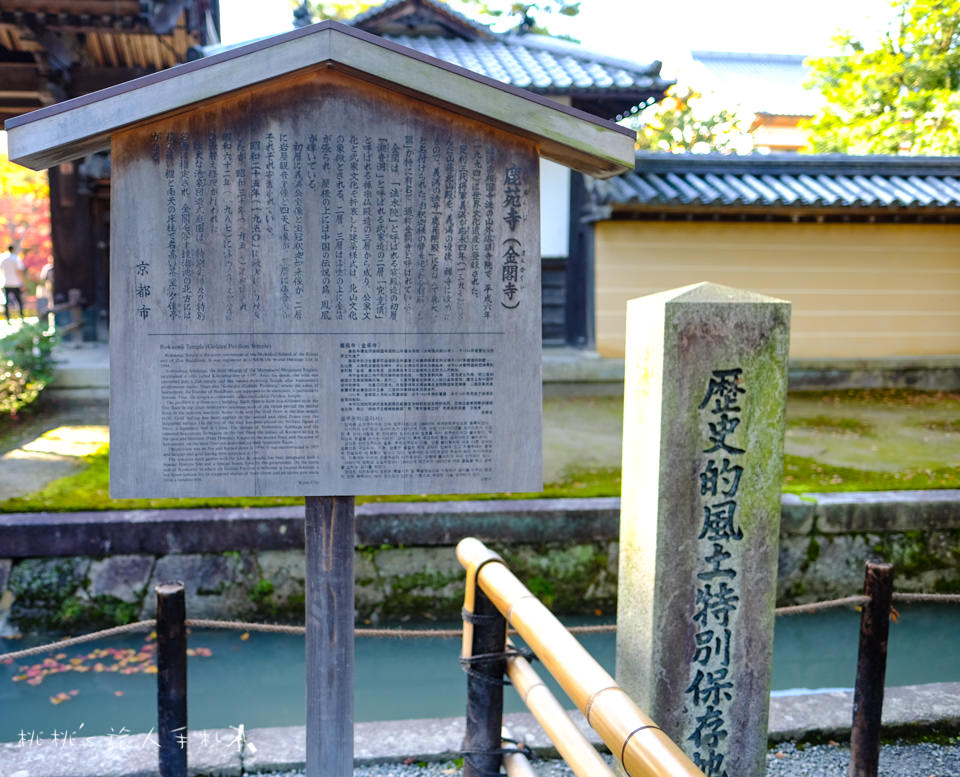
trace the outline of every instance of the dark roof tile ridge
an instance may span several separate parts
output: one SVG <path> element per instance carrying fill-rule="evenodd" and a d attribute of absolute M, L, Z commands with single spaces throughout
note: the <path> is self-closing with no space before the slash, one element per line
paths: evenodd
<path fill-rule="evenodd" d="M 646 64 L 616 57 L 588 49 L 576 42 L 550 36 L 534 34 L 527 34 L 503 33 L 497 36 L 501 42 L 507 44 L 547 50 L 555 54 L 576 56 L 581 59 L 587 59 L 607 66 L 616 67 L 635 72 L 641 72 L 646 75 L 659 76 L 663 63 L 659 60 L 654 60 Z M 664 83 L 673 83 L 671 80 Z"/>
<path fill-rule="evenodd" d="M 448 5 L 440 0 L 417 0 L 415 1 L 453 19 L 471 28 L 484 37 L 488 38 L 496 35 L 487 25 L 472 18 Z M 407 0 L 386 0 L 343 22 L 349 25 L 354 26 L 365 23 L 390 10 L 409 1 Z"/>
<path fill-rule="evenodd" d="M 917 156 L 821 154 L 804 154 L 782 153 L 741 155 L 712 153 L 708 154 L 637 151 L 635 169 L 639 171 L 706 173 L 795 175 L 808 174 L 884 176 L 901 175 L 960 176 L 960 156 L 939 157 Z"/>

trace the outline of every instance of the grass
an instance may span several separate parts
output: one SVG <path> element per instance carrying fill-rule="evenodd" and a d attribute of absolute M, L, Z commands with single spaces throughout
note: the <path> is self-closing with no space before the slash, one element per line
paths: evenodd
<path fill-rule="evenodd" d="M 950 433 L 960 433 L 960 419 L 950 419 L 948 420 L 933 420 L 927 421 L 921 424 L 922 427 L 931 431 Z"/>
<path fill-rule="evenodd" d="M 165 499 L 111 499 L 108 492 L 109 450 L 105 447 L 96 453 L 85 457 L 88 466 L 80 472 L 54 481 L 41 491 L 0 502 L 0 512 L 60 512 L 139 509 L 266 507 L 303 504 L 303 497 L 277 497 Z M 787 493 L 960 488 L 960 468 L 891 472 L 873 471 L 823 465 L 813 459 L 787 455 L 785 459 L 783 491 Z M 547 484 L 542 492 L 518 493 L 449 494 L 389 496 L 359 496 L 356 503 L 462 500 L 607 497 L 620 496 L 621 472 L 615 468 L 598 468 L 579 472 L 571 472 L 561 481 Z"/>
<path fill-rule="evenodd" d="M 902 407 L 913 407 L 928 408 L 941 406 L 945 403 L 960 403 L 960 393 L 943 391 L 924 391 L 908 388 L 870 388 L 821 391 L 799 391 L 790 393 L 790 398 L 801 398 L 820 401 L 826 404 L 851 406 L 856 405 L 883 406 L 891 408 Z"/>
<path fill-rule="evenodd" d="M 783 492 L 788 493 L 899 490 L 951 489 L 960 488 L 960 467 L 945 467 L 933 469 L 903 470 L 899 472 L 864 470 L 856 468 L 825 465 L 811 458 L 786 455 L 784 461 Z"/>
<path fill-rule="evenodd" d="M 960 393 L 875 389 L 827 392 L 797 392 L 788 400 L 788 453 L 784 460 L 783 490 L 788 493 L 960 488 L 960 466 L 947 466 L 960 458 L 956 435 L 960 430 Z M 563 468 L 539 493 L 492 493 L 463 495 L 359 496 L 357 502 L 438 501 L 452 499 L 516 499 L 620 496 L 620 468 L 585 454 L 584 444 L 601 424 L 619 429 L 618 400 L 607 402 L 565 402 L 550 410 L 555 414 L 552 426 L 576 441 L 569 460 L 592 463 Z M 257 507 L 303 504 L 303 498 L 287 497 L 110 500 L 108 493 L 109 452 L 107 446 L 84 459 L 85 469 L 53 482 L 38 492 L 0 502 L 0 512 L 67 511 L 179 508 Z M 0 437 L 0 452 L 11 449 L 43 429 L 44 417 L 40 414 Z M 618 433 L 609 430 L 598 436 L 603 450 L 608 452 Z M 58 424 L 77 420 L 58 417 Z M 872 469 L 861 468 L 860 463 L 872 465 Z"/>
<path fill-rule="evenodd" d="M 822 433 L 850 434 L 864 436 L 872 434 L 874 430 L 874 425 L 868 422 L 857 419 L 847 418 L 841 418 L 825 415 L 818 415 L 811 417 L 790 418 L 790 428 L 801 428 Z"/>
<path fill-rule="evenodd" d="M 61 512 L 140 509 L 269 507 L 304 504 L 303 497 L 196 498 L 180 499 L 110 499 L 109 494 L 109 447 L 105 446 L 96 453 L 83 457 L 87 466 L 79 472 L 54 481 L 41 490 L 0 503 L 0 513 L 21 512 Z M 573 473 L 560 482 L 546 485 L 542 492 L 520 493 L 500 493 L 440 495 L 359 496 L 356 503 L 379 502 L 440 501 L 463 499 L 519 499 L 575 497 L 620 496 L 620 470 L 606 468 Z"/>

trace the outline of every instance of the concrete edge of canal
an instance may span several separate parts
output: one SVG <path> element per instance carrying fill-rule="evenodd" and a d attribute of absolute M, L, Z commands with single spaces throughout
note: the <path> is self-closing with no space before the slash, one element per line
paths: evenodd
<path fill-rule="evenodd" d="M 12 777 L 154 777 L 157 767 L 157 752 L 154 734 L 133 734 L 120 736 L 73 738 L 64 743 L 45 740 L 40 744 L 0 743 L 0 773 Z M 305 728 L 296 726 L 245 730 L 242 742 L 236 729 L 189 731 L 189 774 L 223 777 L 304 768 Z M 355 765 L 408 761 L 443 761 L 458 757 L 464 732 L 463 717 L 357 723 L 355 729 Z M 771 698 L 769 743 L 791 740 L 848 739 L 851 722 L 853 694 L 849 689 Z M 960 723 L 960 682 L 886 688 L 883 717 L 885 733 L 891 736 L 919 736 L 932 730 L 956 730 Z M 530 714 L 505 714 L 505 722 L 512 734 L 543 756 L 556 757 L 556 750 Z M 572 718 L 591 741 L 599 746 L 599 739 L 577 712 Z"/>

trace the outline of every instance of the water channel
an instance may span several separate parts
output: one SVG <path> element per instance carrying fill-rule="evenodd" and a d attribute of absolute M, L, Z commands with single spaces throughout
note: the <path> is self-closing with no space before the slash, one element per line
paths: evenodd
<path fill-rule="evenodd" d="M 56 735 L 83 736 L 149 732 L 156 722 L 156 677 L 152 638 L 142 634 L 77 646 L 52 655 L 37 656 L 0 666 L 0 741 L 16 742 L 33 736 L 49 742 Z M 284 635 L 212 631 L 192 632 L 188 665 L 189 725 L 190 729 L 303 725 L 305 716 L 303 638 Z M 363 721 L 463 715 L 465 701 L 465 677 L 458 666 L 459 640 L 434 638 L 398 640 L 359 638 L 356 644 L 355 719 Z M 851 610 L 832 610 L 821 613 L 777 618 L 772 689 L 778 694 L 852 686 L 855 674 L 859 614 Z M 900 609 L 899 622 L 891 624 L 887 686 L 960 681 L 957 644 L 960 639 L 960 606 L 916 605 Z M 612 673 L 615 657 L 613 634 L 583 635 L 580 642 Z M 31 645 L 30 640 L 0 640 L 0 653 Z M 522 711 L 522 704 L 514 692 L 507 689 L 507 711 Z"/>

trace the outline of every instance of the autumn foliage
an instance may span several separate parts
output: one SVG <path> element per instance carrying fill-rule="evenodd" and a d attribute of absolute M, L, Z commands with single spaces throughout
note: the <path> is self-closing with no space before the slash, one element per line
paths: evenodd
<path fill-rule="evenodd" d="M 41 269 L 52 258 L 52 250 L 49 190 L 46 173 L 33 171 L 11 162 L 5 154 L 0 154 L 0 243 L 0 251 L 6 250 L 7 245 L 13 244 L 18 247 L 27 270 L 28 279 L 37 280 Z"/>

